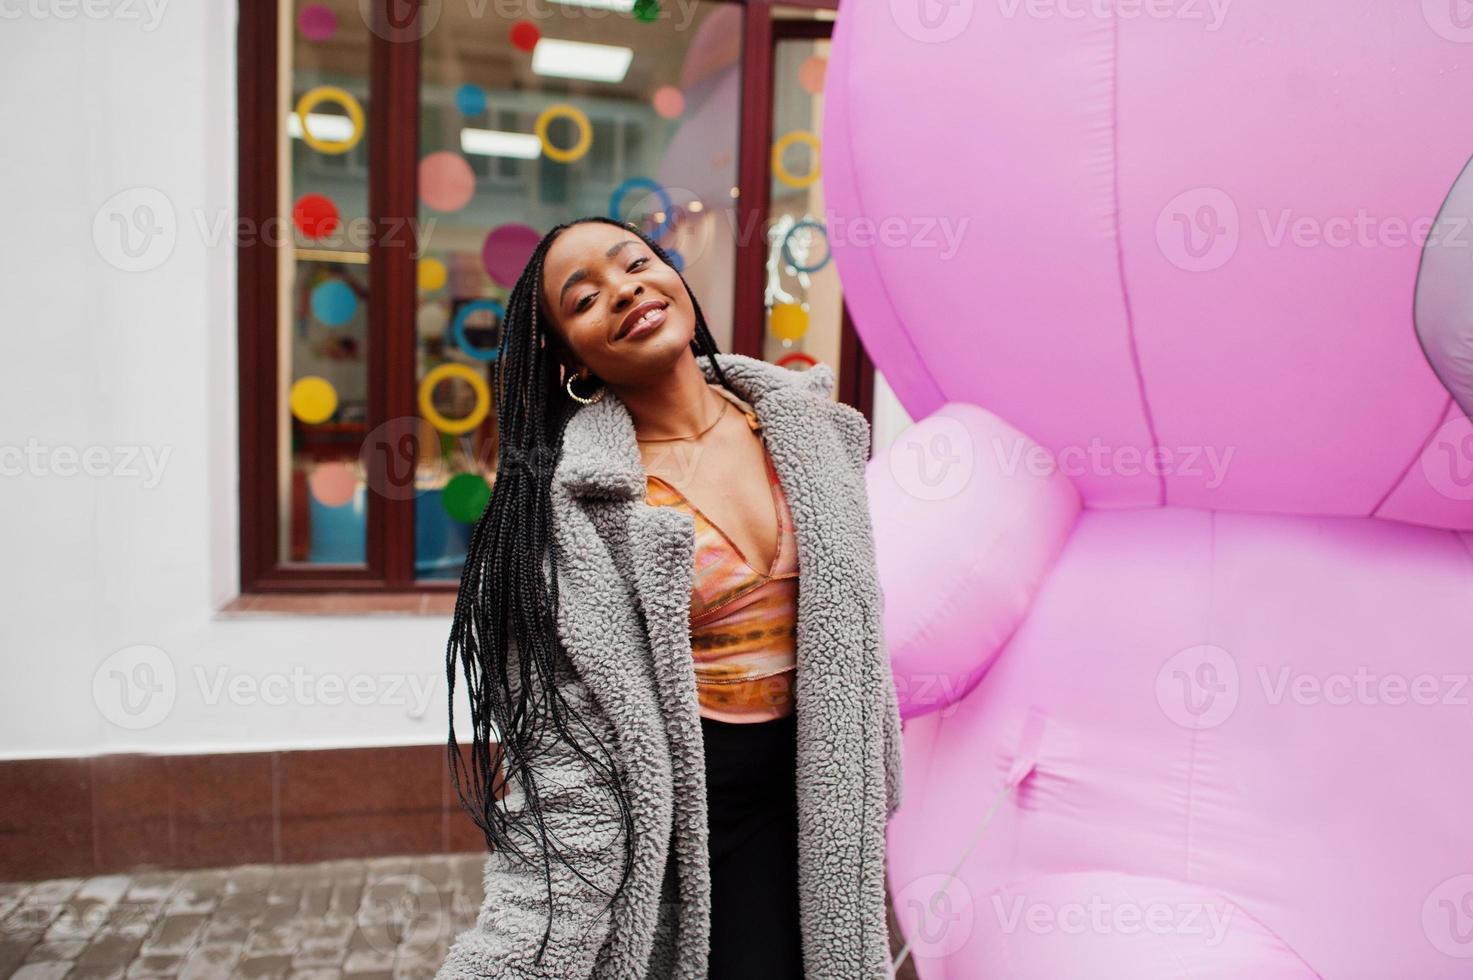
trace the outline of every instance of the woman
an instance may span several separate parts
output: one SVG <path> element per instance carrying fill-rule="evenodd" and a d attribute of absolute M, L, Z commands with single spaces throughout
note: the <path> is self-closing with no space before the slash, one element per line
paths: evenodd
<path fill-rule="evenodd" d="M 452 729 L 448 749 L 457 792 L 487 838 L 486 896 L 475 927 L 456 938 L 439 977 L 640 978 L 810 977 L 862 980 L 889 976 L 884 892 L 884 825 L 900 801 L 899 714 L 885 650 L 864 479 L 870 433 L 863 415 L 830 399 L 834 372 L 822 365 L 802 373 L 716 349 L 694 296 L 659 245 L 626 224 L 591 217 L 559 226 L 544 237 L 509 297 L 498 364 L 499 467 L 491 501 L 474 532 L 460 587 L 447 655 L 452 707 L 458 673 L 465 679 L 474 738 L 464 759 Z"/>

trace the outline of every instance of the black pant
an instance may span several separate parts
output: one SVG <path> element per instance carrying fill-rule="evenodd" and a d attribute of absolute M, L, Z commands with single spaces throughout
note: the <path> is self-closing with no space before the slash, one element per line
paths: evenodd
<path fill-rule="evenodd" d="M 751 723 L 724 722 L 702 716 L 706 764 L 712 883 L 712 918 L 709 980 L 802 980 L 797 873 L 796 748 L 796 714 L 774 720 Z"/>

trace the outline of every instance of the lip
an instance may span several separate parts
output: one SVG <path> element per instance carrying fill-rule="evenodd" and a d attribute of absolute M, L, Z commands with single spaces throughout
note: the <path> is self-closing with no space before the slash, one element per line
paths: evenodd
<path fill-rule="evenodd" d="M 655 322 L 640 330 L 637 335 L 641 335 L 664 321 L 663 311 L 669 306 L 667 302 L 652 300 L 648 300 L 631 309 L 621 322 L 613 338 L 614 342 L 624 339 L 634 331 L 634 325 L 643 317 L 652 310 L 661 311 L 655 318 Z"/>

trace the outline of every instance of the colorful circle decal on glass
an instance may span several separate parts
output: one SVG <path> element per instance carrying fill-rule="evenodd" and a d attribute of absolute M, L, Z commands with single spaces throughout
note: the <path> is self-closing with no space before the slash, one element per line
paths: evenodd
<path fill-rule="evenodd" d="M 428 207 L 441 212 L 453 212 L 462 209 L 473 197 L 475 189 L 475 177 L 469 163 L 457 153 L 450 151 L 436 151 L 425 156 L 420 162 L 418 168 L 419 196 Z"/>
<path fill-rule="evenodd" d="M 804 218 L 794 224 L 784 237 L 781 249 L 782 257 L 794 270 L 804 273 L 813 273 L 822 269 L 830 262 L 832 255 L 825 224 L 812 218 Z M 800 232 L 807 232 L 806 239 L 799 237 L 798 242 L 807 242 L 811 247 L 816 240 L 820 240 L 823 251 L 822 260 L 816 261 L 800 262 L 793 253 L 794 239 Z"/>
<path fill-rule="evenodd" d="M 575 106 L 567 103 L 560 103 L 547 107 L 538 117 L 535 124 L 535 132 L 541 143 L 543 153 L 552 160 L 562 163 L 570 163 L 582 158 L 590 150 L 592 139 L 592 127 L 587 115 Z M 578 138 L 569 148 L 556 147 L 549 138 L 549 125 L 556 119 L 566 119 L 572 122 L 578 131 Z"/>
<path fill-rule="evenodd" d="M 301 421 L 308 424 L 319 424 L 330 419 L 336 410 L 338 402 L 336 390 L 330 382 L 324 378 L 316 376 L 308 376 L 300 379 L 292 385 L 289 398 L 292 414 Z"/>
<path fill-rule="evenodd" d="M 541 236 L 535 229 L 521 223 L 508 223 L 498 226 L 489 233 L 483 243 L 482 254 L 483 267 L 494 282 L 508 290 L 513 287 L 540 242 Z"/>
<path fill-rule="evenodd" d="M 504 320 L 505 312 L 500 303 L 489 299 L 477 299 L 463 304 L 457 311 L 451 323 L 451 336 L 454 343 L 467 355 L 483 361 L 494 361 L 499 355 L 499 346 L 485 348 L 472 345 L 466 337 L 466 321 L 469 316 L 479 311 L 490 311 L 495 315 L 498 328 Z"/>
<path fill-rule="evenodd" d="M 308 479 L 309 490 L 313 498 L 323 505 L 329 507 L 341 507 L 352 501 L 357 489 L 357 479 L 351 467 L 341 461 L 332 461 L 316 465 Z"/>
<path fill-rule="evenodd" d="M 473 523 L 479 520 L 490 500 L 491 488 L 485 478 L 478 474 L 470 473 L 461 473 L 454 476 L 448 481 L 441 494 L 442 504 L 446 512 L 452 519 L 464 523 Z"/>
<path fill-rule="evenodd" d="M 779 358 L 775 363 L 779 366 L 788 367 L 794 363 L 801 363 L 811 367 L 817 366 L 818 361 L 812 355 L 799 351 L 793 351 Z"/>
<path fill-rule="evenodd" d="M 421 415 L 438 430 L 449 435 L 460 435 L 474 430 L 488 416 L 491 406 L 491 395 L 486 381 L 472 368 L 463 364 L 448 363 L 440 365 L 429 372 L 421 382 L 418 393 L 418 399 Z M 459 419 L 447 418 L 438 411 L 433 402 L 434 391 L 439 382 L 447 380 L 462 380 L 471 386 L 475 394 L 475 401 L 469 414 Z"/>
<path fill-rule="evenodd" d="M 420 258 L 417 264 L 417 287 L 422 292 L 433 292 L 442 288 L 447 281 L 448 273 L 445 265 L 440 259 L 432 257 Z"/>
<path fill-rule="evenodd" d="M 785 134 L 774 143 L 771 156 L 771 169 L 773 174 L 782 184 L 797 189 L 806 188 L 814 184 L 820 178 L 820 144 L 817 136 L 810 132 L 801 130 L 796 130 Z M 784 155 L 789 148 L 798 144 L 808 146 L 811 151 L 811 163 L 809 173 L 800 176 L 792 174 L 786 167 L 783 160 Z"/>
<path fill-rule="evenodd" d="M 814 55 L 804 60 L 800 66 L 798 73 L 799 84 L 806 92 L 812 95 L 819 95 L 824 88 L 827 66 L 827 60 L 820 56 Z"/>
<path fill-rule="evenodd" d="M 340 213 L 332 199 L 321 193 L 310 193 L 302 196 L 294 203 L 292 214 L 293 222 L 303 236 L 312 240 L 318 240 L 333 234 L 340 226 Z"/>
<path fill-rule="evenodd" d="M 532 52 L 541 38 L 540 29 L 530 20 L 520 20 L 513 24 L 509 32 L 509 40 L 514 47 L 525 52 Z"/>
<path fill-rule="evenodd" d="M 777 303 L 771 308 L 770 327 L 774 336 L 781 340 L 791 342 L 802 338 L 807 331 L 809 323 L 809 314 L 801 305 L 793 303 Z"/>
<path fill-rule="evenodd" d="M 331 8 L 324 4 L 314 3 L 303 7 L 298 16 L 298 27 L 304 37 L 313 42 L 321 42 L 330 39 L 336 32 L 338 25 L 336 15 Z"/>
<path fill-rule="evenodd" d="M 474 116 L 483 113 L 487 107 L 487 96 L 485 90 L 480 86 L 468 83 L 457 88 L 455 98 L 456 106 L 463 115 Z"/>
<path fill-rule="evenodd" d="M 323 324 L 333 327 L 341 326 L 350 321 L 358 310 L 358 297 L 352 287 L 341 279 L 329 279 L 318 284 L 311 292 L 310 305 L 314 317 Z"/>
<path fill-rule="evenodd" d="M 416 334 L 421 339 L 441 338 L 445 335 L 449 321 L 448 313 L 439 302 L 428 302 L 421 306 L 416 315 Z"/>
<path fill-rule="evenodd" d="M 622 214 L 623 200 L 628 193 L 635 190 L 644 190 L 656 197 L 660 205 L 662 220 L 649 235 L 657 241 L 673 228 L 675 218 L 673 203 L 669 194 L 663 186 L 650 178 L 632 177 L 622 182 L 615 188 L 610 197 L 609 216 L 620 221 L 626 220 Z"/>
<path fill-rule="evenodd" d="M 301 96 L 295 109 L 304 142 L 321 153 L 335 155 L 346 153 L 358 144 L 363 135 L 365 120 L 364 110 L 354 95 L 344 89 L 334 86 L 319 86 L 308 91 Z M 348 135 L 340 140 L 328 140 L 320 138 L 312 133 L 309 122 L 312 110 L 326 102 L 331 102 L 341 107 L 347 115 L 351 125 Z"/>
<path fill-rule="evenodd" d="M 652 105 L 658 115 L 665 119 L 675 119 L 683 113 L 685 108 L 685 98 L 680 89 L 670 85 L 664 85 L 657 88 L 652 98 Z"/>
<path fill-rule="evenodd" d="M 637 20 L 647 23 L 655 21 L 660 16 L 661 8 L 659 0 L 635 0 L 632 10 L 634 16 Z"/>

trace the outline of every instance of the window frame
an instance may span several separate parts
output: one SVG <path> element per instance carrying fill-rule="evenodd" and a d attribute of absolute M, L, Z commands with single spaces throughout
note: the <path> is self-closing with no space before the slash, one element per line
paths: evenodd
<path fill-rule="evenodd" d="M 370 493 L 366 497 L 365 562 L 363 566 L 285 563 L 280 557 L 281 503 L 278 492 L 279 326 L 277 319 L 280 253 L 270 235 L 253 235 L 238 240 L 239 573 L 241 594 L 347 592 L 436 594 L 455 592 L 459 581 L 416 579 L 414 565 L 415 500 Z M 387 140 L 386 133 L 420 132 L 420 40 L 391 40 L 390 19 L 397 0 L 379 0 L 371 10 L 381 29 L 370 30 L 369 103 L 367 110 L 368 216 L 376 237 L 369 247 L 370 301 L 367 336 L 368 431 L 392 419 L 416 416 L 416 338 L 414 330 L 391 331 L 391 323 L 412 323 L 417 300 L 414 232 L 418 219 L 417 176 L 419 140 Z M 238 219 L 242 228 L 271 229 L 284 219 L 278 206 L 279 46 L 283 41 L 280 2 L 241 4 L 238 13 Z M 773 83 L 773 44 L 778 37 L 791 36 L 794 22 L 774 17 L 774 0 L 711 0 L 743 7 L 742 92 L 738 116 L 737 229 L 761 229 L 768 217 Z M 761 235 L 743 235 L 735 250 L 732 352 L 759 356 L 765 319 L 762 304 L 766 248 Z M 869 414 L 872 369 L 844 308 L 838 396 Z M 835 11 L 839 0 L 784 0 L 778 6 Z"/>

